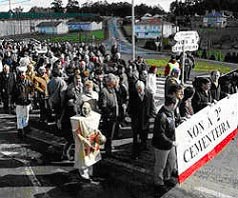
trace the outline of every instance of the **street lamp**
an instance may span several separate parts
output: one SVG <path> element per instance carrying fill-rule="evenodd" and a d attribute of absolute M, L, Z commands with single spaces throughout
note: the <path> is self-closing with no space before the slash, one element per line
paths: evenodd
<path fill-rule="evenodd" d="M 135 13 L 134 4 L 134 0 L 132 0 L 132 60 L 135 60 Z"/>

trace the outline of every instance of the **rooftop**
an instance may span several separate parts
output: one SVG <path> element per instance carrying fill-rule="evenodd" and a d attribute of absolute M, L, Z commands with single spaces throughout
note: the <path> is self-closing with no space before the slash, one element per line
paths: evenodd
<path fill-rule="evenodd" d="M 56 12 L 48 13 L 42 13 L 28 12 L 24 12 L 18 13 L 11 11 L 7 12 L 0 12 L 0 20 L 11 19 L 45 19 L 49 18 L 53 19 L 66 18 L 85 17 L 88 17 L 97 16 L 96 14 L 84 13 L 54 13 Z"/>
<path fill-rule="evenodd" d="M 162 22 L 162 20 L 157 18 L 152 18 L 154 19 L 150 19 L 142 20 L 136 23 L 136 25 L 161 25 L 163 23 L 164 24 L 171 25 L 175 25 L 172 23 L 164 21 Z"/>
<path fill-rule="evenodd" d="M 41 23 L 36 26 L 38 27 L 56 27 L 63 21 L 52 21 L 50 22 L 41 22 Z"/>

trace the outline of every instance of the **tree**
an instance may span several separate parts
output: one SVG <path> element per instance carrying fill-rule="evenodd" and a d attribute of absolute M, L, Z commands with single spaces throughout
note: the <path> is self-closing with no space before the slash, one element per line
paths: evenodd
<path fill-rule="evenodd" d="M 52 9 L 56 12 L 63 12 L 63 4 L 62 0 L 55 0 L 51 3 Z"/>
<path fill-rule="evenodd" d="M 79 11 L 79 2 L 76 0 L 68 0 L 68 2 L 66 6 L 67 12 L 75 13 Z"/>

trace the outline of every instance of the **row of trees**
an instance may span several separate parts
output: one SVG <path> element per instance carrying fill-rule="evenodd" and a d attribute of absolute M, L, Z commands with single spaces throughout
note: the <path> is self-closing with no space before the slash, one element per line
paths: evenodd
<path fill-rule="evenodd" d="M 234 12 L 237 12 L 238 8 L 238 1 L 236 0 L 185 0 L 183 3 L 181 0 L 177 0 L 173 2 L 172 2 L 170 6 L 170 11 L 174 14 L 178 16 L 190 15 L 194 15 L 195 13 L 200 15 L 204 15 L 206 10 L 213 10 L 213 9 L 218 11 L 222 10 L 226 10 Z"/>
<path fill-rule="evenodd" d="M 51 4 L 51 7 L 52 11 L 57 12 L 62 12 L 73 13 L 77 12 L 86 13 L 91 13 L 98 14 L 102 16 L 112 16 L 110 15 L 123 17 L 126 16 L 131 15 L 131 7 L 132 5 L 126 2 L 113 3 L 109 3 L 105 0 L 106 1 L 99 1 L 95 2 L 89 1 L 79 6 L 79 1 L 75 0 L 68 0 L 68 2 L 64 8 L 62 0 L 53 0 Z M 162 14 L 165 12 L 160 8 L 159 4 L 158 6 L 154 6 L 152 7 L 145 4 L 142 4 L 135 6 L 135 10 L 136 14 L 141 16 L 145 14 L 145 13 L 156 14 Z M 31 9 L 31 11 L 36 12 L 40 12 L 39 8 L 36 8 L 36 7 Z"/>
<path fill-rule="evenodd" d="M 56 12 L 66 12 L 70 13 L 77 12 L 92 13 L 99 14 L 103 16 L 107 16 L 111 15 L 123 17 L 126 16 L 131 15 L 131 4 L 126 2 L 113 3 L 109 4 L 106 0 L 102 1 L 92 2 L 94 1 L 89 1 L 85 3 L 80 6 L 78 0 L 69 0 L 64 8 L 62 0 L 52 0 L 51 7 L 51 11 Z M 195 13 L 200 15 L 204 15 L 206 10 L 210 11 L 214 9 L 218 11 L 222 10 L 226 10 L 234 12 L 236 17 L 238 10 L 238 0 L 186 0 L 184 1 L 180 0 L 176 0 L 171 3 L 170 8 L 171 13 L 177 16 L 187 16 L 194 15 Z M 164 12 L 159 5 L 157 6 L 149 6 L 145 4 L 141 4 L 134 7 L 137 15 L 141 16 L 146 13 L 157 14 L 164 14 Z M 44 11 L 48 12 L 47 8 L 40 9 L 35 7 L 30 10 L 34 12 Z"/>

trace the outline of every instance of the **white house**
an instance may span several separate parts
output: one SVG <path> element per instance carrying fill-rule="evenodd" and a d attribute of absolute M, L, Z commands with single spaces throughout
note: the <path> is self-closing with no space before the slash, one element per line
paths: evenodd
<path fill-rule="evenodd" d="M 163 21 L 160 19 L 154 19 L 156 18 L 152 19 L 143 20 L 135 24 L 135 34 L 138 39 L 155 39 L 162 36 L 162 31 L 163 33 L 163 37 L 165 37 L 166 38 L 175 33 L 178 31 L 178 26 L 176 31 L 176 26 L 172 23 L 164 21 Z"/>
<path fill-rule="evenodd" d="M 50 34 L 63 34 L 68 33 L 69 30 L 67 24 L 63 21 L 51 21 L 47 22 L 41 22 L 41 23 L 37 25 L 37 28 L 39 33 Z"/>
<path fill-rule="evenodd" d="M 98 22 L 93 21 L 95 22 L 90 22 L 74 21 L 69 21 L 67 24 L 70 31 L 81 31 L 79 30 L 88 31 L 101 30 L 102 28 L 102 22 L 96 23 Z"/>
<path fill-rule="evenodd" d="M 220 12 L 216 12 L 214 9 L 211 13 L 206 13 L 206 14 L 203 18 L 203 26 L 206 27 L 217 27 L 222 28 L 226 27 L 227 23 L 227 19 L 225 15 L 224 14 Z"/>

